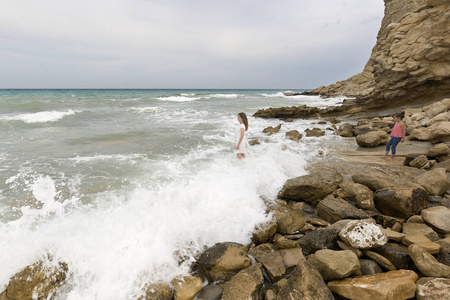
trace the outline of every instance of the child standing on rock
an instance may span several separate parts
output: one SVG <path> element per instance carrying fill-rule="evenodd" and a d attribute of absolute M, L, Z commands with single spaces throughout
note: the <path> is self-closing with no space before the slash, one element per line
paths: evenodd
<path fill-rule="evenodd" d="M 246 146 L 247 142 L 245 137 L 244 134 L 248 129 L 248 121 L 247 117 L 245 113 L 242 112 L 238 114 L 238 118 L 237 119 L 240 124 L 236 132 L 236 149 L 237 157 L 238 159 L 245 158 Z"/>
<path fill-rule="evenodd" d="M 388 159 L 392 160 L 395 159 L 396 150 L 396 146 L 397 146 L 399 142 L 404 142 L 404 140 L 406 133 L 406 127 L 402 120 L 404 117 L 404 111 L 401 111 L 403 112 L 393 114 L 393 117 L 395 124 L 392 130 L 391 134 L 391 138 L 387 144 L 386 147 L 386 152 L 383 158 L 387 158 L 390 149 L 392 146 L 392 156 Z"/>

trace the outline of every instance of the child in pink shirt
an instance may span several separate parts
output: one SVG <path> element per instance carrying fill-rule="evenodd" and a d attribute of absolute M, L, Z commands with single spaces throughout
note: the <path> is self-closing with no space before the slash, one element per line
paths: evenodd
<path fill-rule="evenodd" d="M 399 142 L 404 142 L 404 140 L 406 132 L 406 127 L 402 120 L 404 117 L 404 111 L 401 111 L 403 112 L 393 114 L 393 117 L 395 124 L 393 128 L 391 133 L 391 137 L 392 137 L 386 146 L 386 152 L 383 158 L 387 158 L 390 149 L 392 146 L 392 157 L 388 159 L 393 159 L 395 158 L 396 150 L 396 146 L 397 146 Z"/>

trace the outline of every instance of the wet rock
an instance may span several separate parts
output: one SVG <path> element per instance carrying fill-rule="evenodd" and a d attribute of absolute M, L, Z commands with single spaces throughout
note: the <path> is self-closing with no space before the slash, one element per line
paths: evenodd
<path fill-rule="evenodd" d="M 414 180 L 416 183 L 424 187 L 427 191 L 429 193 L 433 195 L 441 195 L 447 191 L 450 187 L 450 180 L 446 173 L 446 169 L 442 168 L 435 168 L 432 170 L 428 171 L 417 177 Z"/>
<path fill-rule="evenodd" d="M 333 280 L 345 278 L 354 275 L 360 275 L 360 266 L 358 258 L 353 252 L 348 250 L 336 251 L 326 249 L 320 250 L 313 254 L 309 255 L 307 259 L 319 272 L 324 280 Z"/>
<path fill-rule="evenodd" d="M 440 278 L 427 277 L 423 277 L 416 281 L 417 290 L 416 291 L 416 300 L 443 300 L 448 298 L 450 289 L 450 279 Z"/>
<path fill-rule="evenodd" d="M 349 195 L 349 199 L 355 201 L 360 209 L 364 209 L 371 210 L 375 209 L 374 200 L 374 193 L 367 187 L 361 184 L 349 182 L 344 182 L 339 185 L 340 189 L 341 188 Z"/>
<path fill-rule="evenodd" d="M 274 283 L 284 277 L 287 273 L 291 272 L 300 261 L 305 259 L 301 250 L 303 249 L 297 248 L 295 249 L 288 249 L 284 250 L 276 251 L 262 255 L 255 256 L 255 259 L 262 264 L 265 269 L 268 276 L 271 282 Z"/>
<path fill-rule="evenodd" d="M 286 249 L 299 248 L 300 246 L 299 242 L 297 241 L 285 238 L 285 236 L 283 236 L 278 239 L 277 239 L 273 245 L 273 248 L 277 250 L 284 249 Z"/>
<path fill-rule="evenodd" d="M 358 249 L 369 249 L 383 245 L 387 242 L 387 237 L 375 223 L 374 219 L 367 219 L 365 220 L 359 220 L 353 221 L 349 223 L 340 231 L 339 236 L 342 240 L 351 246 Z"/>
<path fill-rule="evenodd" d="M 258 139 L 253 139 L 248 142 L 249 144 L 249 145 L 253 146 L 261 144 L 260 143 Z"/>
<path fill-rule="evenodd" d="M 428 253 L 435 254 L 439 253 L 441 249 L 440 245 L 434 242 L 433 242 L 424 235 L 420 233 L 417 233 L 412 235 L 408 235 L 403 239 L 402 243 L 408 246 L 415 244 L 420 246 L 428 252 Z"/>
<path fill-rule="evenodd" d="M 308 219 L 307 222 L 314 225 L 319 226 L 328 226 L 328 222 L 322 219 L 318 218 L 311 218 L 313 219 Z"/>
<path fill-rule="evenodd" d="M 360 259 L 359 262 L 360 262 L 361 272 L 364 275 L 372 275 L 376 274 L 383 273 L 383 271 L 379 265 L 374 261 L 369 259 Z"/>
<path fill-rule="evenodd" d="M 341 280 L 328 282 L 328 286 L 331 291 L 349 299 L 361 300 L 362 299 L 374 299 L 381 300 L 398 299 L 400 300 L 412 298 L 415 296 L 416 287 L 415 282 L 419 276 L 415 272 L 408 270 L 397 270 L 379 274 L 369 275 L 353 278 L 349 278 Z"/>
<path fill-rule="evenodd" d="M 169 285 L 165 283 L 160 282 L 156 282 L 158 283 L 146 284 L 144 287 L 144 295 L 143 295 L 137 299 L 139 300 L 172 300 L 171 290 Z"/>
<path fill-rule="evenodd" d="M 396 270 L 396 268 L 388 259 L 381 255 L 375 252 L 368 250 L 364 250 L 364 255 L 374 261 L 383 268 L 390 271 L 395 270 Z"/>
<path fill-rule="evenodd" d="M 195 295 L 196 295 L 202 290 L 203 284 L 202 279 L 198 277 L 194 276 L 178 276 L 171 281 L 171 284 L 174 290 L 174 300 L 188 300 L 193 299 Z"/>
<path fill-rule="evenodd" d="M 229 243 L 218 243 L 203 252 L 198 261 L 198 271 L 207 278 L 209 282 L 222 281 L 229 280 L 233 275 L 241 270 L 251 266 L 251 260 L 247 254 L 247 248 L 240 244 L 227 242 Z"/>
<path fill-rule="evenodd" d="M 261 264 L 257 264 L 241 271 L 237 274 L 229 281 L 223 286 L 223 291 L 222 300 L 252 299 L 259 300 L 263 300 L 263 289 L 262 291 L 264 280 L 261 268 Z"/>
<path fill-rule="evenodd" d="M 252 240 L 257 244 L 261 244 L 264 243 L 269 240 L 274 236 L 277 231 L 278 226 L 276 222 L 272 221 L 270 223 L 264 224 L 253 232 L 253 236 Z"/>
<path fill-rule="evenodd" d="M 340 124 L 338 131 L 339 135 L 343 137 L 350 137 L 354 136 L 354 125 L 353 125 L 349 123 L 345 123 L 341 125 Z"/>
<path fill-rule="evenodd" d="M 422 210 L 421 215 L 426 224 L 433 228 L 436 231 L 443 234 L 450 233 L 450 209 L 443 206 L 433 207 Z"/>
<path fill-rule="evenodd" d="M 318 115 L 319 109 L 315 107 L 311 107 L 305 105 L 301 106 L 298 106 L 275 108 L 262 109 L 257 111 L 253 116 L 255 117 L 268 118 L 278 118 L 282 119 L 291 118 L 311 118 Z"/>
<path fill-rule="evenodd" d="M 344 219 L 360 219 L 367 218 L 368 214 L 362 210 L 354 207 L 350 204 L 344 200 L 340 198 L 336 198 L 329 194 L 325 199 L 321 200 L 317 206 L 317 212 L 320 217 L 330 223 L 334 223 L 337 221 Z"/>
<path fill-rule="evenodd" d="M 314 253 L 319 250 L 324 249 L 340 250 L 337 244 L 337 240 L 339 231 L 335 229 L 319 229 L 307 233 L 301 238 L 299 240 L 300 245 L 303 250 L 308 253 Z"/>
<path fill-rule="evenodd" d="M 436 157 L 445 156 L 450 154 L 450 149 L 446 144 L 443 143 L 439 144 L 438 144 L 428 149 L 428 156 L 432 157 Z"/>
<path fill-rule="evenodd" d="M 223 291 L 222 287 L 219 286 L 214 284 L 210 284 L 202 288 L 202 289 L 199 295 L 198 294 L 198 299 L 209 300 L 221 300 L 223 292 Z"/>
<path fill-rule="evenodd" d="M 278 205 L 271 208 L 271 212 L 273 212 L 277 225 L 277 231 L 282 234 L 291 234 L 299 230 L 303 227 L 305 223 L 303 217 L 299 211 L 295 210 L 288 206 Z"/>
<path fill-rule="evenodd" d="M 337 172 L 331 169 L 323 169 L 310 174 L 287 180 L 278 194 L 279 198 L 306 202 L 311 203 L 315 200 L 327 195 L 334 191 L 342 181 L 342 176 Z"/>
<path fill-rule="evenodd" d="M 301 134 L 296 130 L 292 130 L 287 132 L 286 133 L 286 138 L 287 138 L 296 142 L 297 142 L 304 136 Z"/>
<path fill-rule="evenodd" d="M 382 213 L 386 215 L 404 218 L 408 218 L 415 214 L 419 214 L 421 210 L 427 207 L 428 201 L 427 203 L 428 196 L 426 192 L 420 188 L 410 189 L 392 189 L 388 188 L 386 189 L 378 190 L 375 194 L 375 205 L 378 210 Z"/>
<path fill-rule="evenodd" d="M 412 235 L 417 233 L 421 233 L 425 235 L 426 237 L 432 241 L 436 241 L 439 240 L 439 236 L 437 234 L 432 228 L 425 224 L 415 223 L 404 223 L 403 226 L 402 232 L 407 235 Z"/>
<path fill-rule="evenodd" d="M 310 263 L 303 259 L 298 265 L 286 284 L 282 287 L 277 296 L 277 300 L 294 299 L 319 299 L 324 300 L 328 299 L 330 300 L 334 299 L 330 291 L 318 271 Z"/>
<path fill-rule="evenodd" d="M 278 133 L 281 127 L 281 124 L 277 125 L 279 126 L 273 127 L 270 126 L 264 129 L 263 128 L 263 133 L 266 133 L 270 135 L 277 133 Z"/>
<path fill-rule="evenodd" d="M 262 244 L 261 244 L 255 247 L 251 247 L 248 252 L 248 254 L 253 256 L 254 257 L 260 255 L 264 255 L 273 251 L 272 244 L 266 243 Z"/>
<path fill-rule="evenodd" d="M 325 131 L 324 131 L 319 128 L 315 128 L 311 129 L 305 129 L 306 137 L 319 137 L 325 135 Z"/>
<path fill-rule="evenodd" d="M 409 246 L 408 250 L 411 257 L 415 264 L 422 274 L 426 276 L 433 277 L 439 277 L 450 278 L 450 266 L 447 266 L 437 261 L 438 260 L 421 247 L 414 244 Z"/>
<path fill-rule="evenodd" d="M 4 292 L 0 294 L 0 300 L 3 296 L 5 300 L 19 300 L 35 299 L 39 300 L 50 299 L 54 299 L 59 288 L 64 284 L 67 277 L 68 267 L 66 263 L 62 262 L 56 263 L 40 261 L 25 268 L 13 276 L 10 280 Z"/>
<path fill-rule="evenodd" d="M 372 249 L 372 251 L 377 253 L 385 258 L 390 262 L 398 269 L 414 269 L 414 264 L 409 255 L 407 247 L 401 244 L 395 243 L 390 242 L 380 247 Z"/>

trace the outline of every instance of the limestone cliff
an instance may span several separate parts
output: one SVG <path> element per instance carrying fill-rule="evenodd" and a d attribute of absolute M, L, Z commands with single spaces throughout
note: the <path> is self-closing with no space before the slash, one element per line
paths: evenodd
<path fill-rule="evenodd" d="M 368 107 L 377 108 L 425 103 L 444 98 L 450 96 L 450 0 L 385 0 L 385 14 L 377 38 L 377 42 L 372 51 L 370 58 L 362 72 L 348 79 L 326 87 L 317 88 L 312 92 L 327 96 L 343 95 L 357 97 L 365 97 L 369 99 L 364 105 Z"/>

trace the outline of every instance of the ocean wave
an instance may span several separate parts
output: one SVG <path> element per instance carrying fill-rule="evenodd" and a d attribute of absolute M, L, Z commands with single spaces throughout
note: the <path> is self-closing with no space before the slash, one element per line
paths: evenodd
<path fill-rule="evenodd" d="M 67 116 L 82 112 L 80 111 L 70 109 L 66 111 L 45 111 L 36 113 L 22 114 L 14 116 L 4 117 L 0 117 L 0 120 L 15 121 L 22 121 L 26 123 L 38 123 L 55 122 Z"/>
<path fill-rule="evenodd" d="M 139 154 L 136 154 L 132 155 L 106 155 L 86 156 L 78 156 L 73 158 L 69 158 L 68 160 L 77 162 L 78 163 L 88 162 L 92 161 L 101 160 L 107 160 L 124 161 L 131 160 L 144 157 L 144 156 Z"/>
<path fill-rule="evenodd" d="M 196 97 L 178 96 L 170 96 L 166 97 L 159 97 L 155 99 L 162 101 L 177 102 L 188 102 L 197 100 L 201 99 L 200 97 Z"/>
<path fill-rule="evenodd" d="M 128 110 L 135 111 L 136 111 L 140 113 L 149 112 L 157 112 L 161 110 L 161 108 L 159 107 L 143 107 L 139 108 L 137 107 L 133 107 L 135 108 L 131 108 Z"/>
<path fill-rule="evenodd" d="M 237 94 L 211 94 L 210 97 L 219 98 L 236 98 L 240 96 Z"/>

